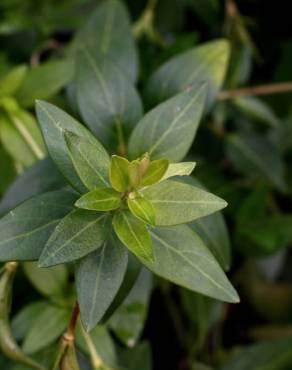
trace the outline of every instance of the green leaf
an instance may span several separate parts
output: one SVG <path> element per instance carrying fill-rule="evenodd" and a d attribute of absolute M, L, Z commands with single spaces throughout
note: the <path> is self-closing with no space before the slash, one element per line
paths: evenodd
<path fill-rule="evenodd" d="M 222 367 L 221 370 L 268 370 L 285 370 L 290 368 L 292 363 L 292 359 L 291 346 L 292 343 L 291 338 L 284 338 L 279 340 L 268 341 L 247 346 L 247 347 L 238 353 L 234 354 L 225 366 Z"/>
<path fill-rule="evenodd" d="M 174 283 L 182 286 L 196 292 L 221 300 L 234 303 L 239 301 L 237 293 L 227 279 L 223 271 L 211 253 L 194 231 L 185 225 L 181 225 L 168 228 L 157 228 L 150 231 L 152 237 L 154 258 L 154 262 L 142 260 L 140 261 L 149 268 L 154 273 Z"/>
<path fill-rule="evenodd" d="M 115 334 L 122 343 L 130 347 L 135 346 L 142 332 L 146 320 L 152 287 L 152 275 L 147 269 L 142 269 L 139 276 L 129 294 L 122 304 L 115 312 L 108 322 L 107 325 Z"/>
<path fill-rule="evenodd" d="M 75 206 L 79 208 L 90 210 L 103 211 L 108 211 L 116 209 L 120 207 L 121 203 L 121 198 L 120 193 L 111 188 L 97 188 L 90 192 L 85 194 L 80 198 L 76 201 Z"/>
<path fill-rule="evenodd" d="M 170 180 L 166 180 L 152 186 L 141 190 L 141 193 L 151 202 L 154 207 L 156 216 L 156 225 L 163 226 L 175 225 L 177 224 L 186 223 L 201 217 L 206 216 L 219 210 L 226 207 L 227 203 L 220 198 L 199 188 L 189 185 Z"/>
<path fill-rule="evenodd" d="M 101 3 L 96 9 L 77 34 L 75 41 L 76 46 L 80 45 L 85 46 L 90 50 L 108 57 L 112 60 L 114 60 L 123 72 L 126 72 L 132 81 L 136 81 L 138 70 L 138 59 L 137 50 L 132 33 L 129 16 L 126 8 L 121 1 L 113 0 L 108 0 Z"/>
<path fill-rule="evenodd" d="M 76 199 L 76 195 L 69 191 L 62 190 L 58 191 L 50 192 L 40 195 L 38 195 L 26 201 L 11 211 L 4 217 L 0 221 L 0 261 L 19 260 L 34 260 L 38 259 L 50 235 L 62 218 L 68 214 L 72 209 L 73 204 Z"/>
<path fill-rule="evenodd" d="M 77 97 L 79 109 L 84 120 L 94 133 L 107 148 L 115 149 L 120 145 L 125 145 L 124 141 L 136 123 L 141 118 L 142 112 L 142 105 L 140 97 L 132 84 L 125 75 L 110 59 L 100 56 L 96 57 L 84 47 L 78 52 L 77 69 Z"/>
<path fill-rule="evenodd" d="M 206 94 L 206 84 L 197 89 L 184 92 L 174 97 L 159 105 L 148 113 L 139 121 L 130 138 L 129 145 L 129 153 L 131 158 L 136 158 L 147 151 L 152 159 L 166 158 L 170 161 L 177 162 L 184 158 L 188 151 L 194 139 L 203 111 Z"/>
<path fill-rule="evenodd" d="M 169 163 L 169 161 L 165 159 L 162 159 L 158 160 L 151 161 L 148 168 L 145 174 L 142 179 L 141 186 L 148 186 L 156 183 L 160 181 L 165 175 L 168 169 Z"/>
<path fill-rule="evenodd" d="M 138 257 L 147 260 L 152 260 L 153 256 L 152 245 L 149 233 L 145 224 L 132 215 L 129 211 L 125 210 L 124 211 L 116 213 L 114 217 L 113 222 L 114 229 L 118 237 L 125 246 L 133 253 Z"/>
<path fill-rule="evenodd" d="M 80 180 L 75 170 L 74 166 L 70 157 L 63 133 L 66 130 L 86 139 L 93 145 L 100 147 L 100 144 L 89 131 L 76 120 L 65 112 L 51 104 L 43 101 L 36 101 L 36 110 L 38 119 L 42 129 L 44 138 L 50 155 L 57 167 L 59 169 L 70 184 L 80 192 L 86 191 L 85 187 Z"/>
<path fill-rule="evenodd" d="M 179 163 L 170 163 L 165 174 L 164 175 L 161 179 L 161 181 L 165 180 L 171 177 L 178 176 L 189 176 L 193 171 L 196 165 L 196 162 L 181 162 Z"/>
<path fill-rule="evenodd" d="M 207 82 L 208 86 L 208 92 L 207 105 L 210 107 L 214 101 L 219 90 L 223 84 L 228 63 L 230 51 L 230 47 L 227 40 L 221 39 L 197 46 L 174 57 L 164 64 L 151 76 L 146 88 L 146 95 L 151 105 L 163 101 L 184 90 L 191 85 L 195 92 L 203 82 Z"/>
<path fill-rule="evenodd" d="M 129 186 L 129 161 L 125 158 L 115 155 L 113 155 L 111 160 L 110 173 L 110 180 L 112 187 L 116 190 L 120 192 L 126 192 Z"/>
<path fill-rule="evenodd" d="M 150 224 L 151 225 L 155 225 L 155 210 L 151 202 L 144 197 L 139 194 L 135 193 L 131 193 L 128 198 L 127 203 L 130 210 L 132 214 L 140 219 L 145 222 Z"/>
<path fill-rule="evenodd" d="M 265 137 L 255 133 L 250 134 L 240 134 L 242 135 L 235 134 L 229 135 L 227 143 L 227 154 L 236 168 L 241 172 L 252 178 L 256 178 L 270 183 L 280 190 L 285 192 L 286 186 L 284 175 L 284 163 L 279 153 L 273 144 Z"/>
<path fill-rule="evenodd" d="M 71 61 L 67 60 L 60 60 L 58 61 L 50 61 L 30 69 L 27 73 L 16 93 L 16 98 L 21 105 L 27 107 L 31 107 L 35 104 L 35 99 L 44 99 L 49 98 L 56 93 L 70 81 L 73 77 L 73 65 Z"/>
<path fill-rule="evenodd" d="M 89 211 L 80 209 L 76 209 L 67 215 L 58 225 L 56 229 L 49 239 L 40 257 L 39 262 L 39 267 L 47 267 L 76 260 L 81 258 L 98 248 L 100 248 L 106 239 L 107 233 L 106 222 L 108 218 L 106 214 Z"/>
<path fill-rule="evenodd" d="M 36 195 L 54 190 L 59 189 L 65 186 L 64 180 L 60 173 L 49 158 L 37 162 L 32 166 L 21 174 L 10 187 L 6 192 L 0 203 L 0 214 L 3 214 L 14 208 L 20 203 L 29 198 Z"/>
<path fill-rule="evenodd" d="M 35 262 L 25 262 L 23 265 L 24 271 L 26 276 L 34 287 L 42 294 L 49 297 L 54 296 L 64 296 L 68 278 L 68 271 L 64 265 L 55 266 L 51 268 L 45 269 L 39 268 Z"/>
<path fill-rule="evenodd" d="M 279 119 L 275 115 L 272 109 L 263 101 L 255 97 L 242 97 L 232 100 L 233 104 L 248 116 L 260 122 L 266 123 L 270 126 L 275 127 L 279 126 Z"/>
<path fill-rule="evenodd" d="M 23 339 L 27 333 L 31 326 L 32 326 L 36 319 L 43 311 L 47 306 L 47 301 L 37 301 L 24 306 L 13 318 L 11 323 L 11 327 L 13 336 L 17 341 Z"/>
<path fill-rule="evenodd" d="M 6 116 L 2 115 L 0 117 L 0 134 L 3 145 L 14 159 L 25 166 L 29 166 L 37 160 L 44 158 L 46 152 L 39 128 L 38 127 L 35 118 L 29 113 L 19 109 L 12 112 L 8 112 Z"/>
<path fill-rule="evenodd" d="M 66 309 L 59 307 L 51 305 L 47 305 L 47 307 L 36 317 L 34 322 L 28 333 L 24 340 L 23 347 L 24 352 L 28 354 L 34 353 L 44 348 L 55 341 L 65 330 L 67 326 L 70 319 L 70 311 Z"/>
<path fill-rule="evenodd" d="M 112 234 L 101 248 L 82 259 L 76 269 L 76 281 L 78 298 L 81 314 L 82 321 L 87 331 L 93 329 L 103 316 L 115 297 L 121 285 L 127 268 L 128 260 L 128 252 Z"/>
<path fill-rule="evenodd" d="M 120 362 L 122 367 L 128 370 L 137 370 L 135 369 L 144 370 L 149 370 L 153 369 L 152 360 L 152 356 L 151 351 L 150 344 L 146 342 L 143 342 L 138 344 L 133 348 L 125 350 L 124 351 L 120 353 Z"/>
<path fill-rule="evenodd" d="M 87 139 L 78 136 L 71 132 L 65 131 L 65 139 L 72 162 L 76 171 L 84 185 L 90 190 L 100 186 L 109 186 L 108 173 L 109 173 L 110 159 L 108 154 L 101 144 L 99 144 L 97 140 L 94 144 Z"/>
<path fill-rule="evenodd" d="M 0 98 L 8 96 L 13 95 L 18 88 L 24 78 L 27 71 L 27 67 L 25 65 L 21 65 L 14 68 L 0 78 Z"/>

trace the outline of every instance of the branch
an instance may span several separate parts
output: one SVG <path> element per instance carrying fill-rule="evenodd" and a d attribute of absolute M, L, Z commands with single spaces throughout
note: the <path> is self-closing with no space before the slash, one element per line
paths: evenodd
<path fill-rule="evenodd" d="M 292 81 L 288 81 L 290 82 L 276 83 L 274 84 L 260 85 L 252 87 L 248 87 L 229 90 L 221 91 L 218 95 L 218 100 L 222 101 L 246 96 L 265 95 L 292 92 Z"/>

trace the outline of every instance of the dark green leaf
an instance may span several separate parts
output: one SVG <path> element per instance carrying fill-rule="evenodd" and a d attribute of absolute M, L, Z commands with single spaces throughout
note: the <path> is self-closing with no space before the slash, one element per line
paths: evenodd
<path fill-rule="evenodd" d="M 93 253 L 81 260 L 76 269 L 76 281 L 78 297 L 80 308 L 82 321 L 85 326 L 86 330 L 91 330 L 102 318 L 112 302 L 122 283 L 126 271 L 128 260 L 128 255 L 126 250 L 115 237 L 110 236 L 103 246 Z"/>
<path fill-rule="evenodd" d="M 227 203 L 220 198 L 199 188 L 189 185 L 170 180 L 166 180 L 141 190 L 141 193 L 151 202 L 154 207 L 156 216 L 156 225 L 165 226 L 186 223 L 201 217 L 208 215 L 226 207 Z"/>
<path fill-rule="evenodd" d="M 39 260 L 39 265 L 42 267 L 48 267 L 62 263 L 73 261 L 80 258 L 101 247 L 107 236 L 107 231 L 106 224 L 109 217 L 105 214 L 80 209 L 76 209 L 70 213 L 59 223 L 54 232 L 49 239 L 43 251 Z"/>
<path fill-rule="evenodd" d="M 159 105 L 144 116 L 139 122 L 135 128 L 130 138 L 129 145 L 129 153 L 131 158 L 136 158 L 147 151 L 152 159 L 159 159 L 164 157 L 171 161 L 176 162 L 182 160 L 187 153 L 194 139 L 203 111 L 206 94 L 206 84 L 197 89 L 184 92 L 174 97 Z"/>
<path fill-rule="evenodd" d="M 97 188 L 90 192 L 85 194 L 75 202 L 76 207 L 89 210 L 102 211 L 108 211 L 116 209 L 120 207 L 121 203 L 121 198 L 120 193 L 111 188 Z"/>
<path fill-rule="evenodd" d="M 145 265 L 154 273 L 164 278 L 193 291 L 198 292 L 217 299 L 229 302 L 239 302 L 238 295 L 226 277 L 223 271 L 211 253 L 194 231 L 184 225 L 174 226 L 175 227 L 151 230 L 154 253 L 154 262 L 140 260 Z"/>
<path fill-rule="evenodd" d="M 109 182 L 108 178 L 110 162 L 109 156 L 100 143 L 96 140 L 95 145 L 89 141 L 70 132 L 66 131 L 65 134 L 65 138 L 69 152 L 71 158 L 76 171 L 84 185 L 90 190 L 92 190 L 99 186 L 109 186 Z"/>
<path fill-rule="evenodd" d="M 147 260 L 153 260 L 153 255 L 151 239 L 145 223 L 139 220 L 135 217 L 128 211 L 124 210 L 115 214 L 113 222 L 114 229 L 118 237 L 127 248 L 138 257 Z"/>
<path fill-rule="evenodd" d="M 70 212 L 76 199 L 76 195 L 68 191 L 60 190 L 36 196 L 26 201 L 17 207 L 0 220 L 0 260 L 4 261 L 15 260 L 34 260 L 38 259 L 50 235 L 62 218 Z"/>
<path fill-rule="evenodd" d="M 74 188 L 75 187 L 78 191 L 83 192 L 87 189 L 81 182 L 76 172 L 73 164 L 69 155 L 65 139 L 63 134 L 65 130 L 69 131 L 88 140 L 93 145 L 101 146 L 89 131 L 77 121 L 65 112 L 51 104 L 43 101 L 36 101 L 36 108 L 37 116 L 43 132 L 43 135 L 51 157 L 59 169 Z"/>
<path fill-rule="evenodd" d="M 208 96 L 207 101 L 209 106 L 213 103 L 219 90 L 223 84 L 228 63 L 230 48 L 229 44 L 227 40 L 221 39 L 197 46 L 174 57 L 163 65 L 151 76 L 146 89 L 146 94 L 152 105 L 171 97 L 190 86 L 196 91 L 203 81 L 208 83 Z"/>
<path fill-rule="evenodd" d="M 78 53 L 77 68 L 77 97 L 79 109 L 84 120 L 95 134 L 107 148 L 116 149 L 119 144 L 124 144 L 124 140 L 142 115 L 142 104 L 139 96 L 132 84 L 121 70 L 110 59 L 100 56 L 95 57 L 89 50 L 83 47 Z"/>

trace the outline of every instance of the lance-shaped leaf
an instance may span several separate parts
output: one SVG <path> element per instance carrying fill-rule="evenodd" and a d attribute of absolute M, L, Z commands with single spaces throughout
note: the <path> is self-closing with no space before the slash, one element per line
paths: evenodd
<path fill-rule="evenodd" d="M 165 175 L 167 171 L 169 165 L 169 161 L 165 159 L 162 159 L 158 160 L 151 161 L 145 175 L 143 177 L 141 184 L 141 186 L 148 186 L 156 183 L 162 179 Z"/>
<path fill-rule="evenodd" d="M 178 176 L 189 176 L 193 171 L 196 165 L 196 162 L 181 162 L 179 163 L 170 163 L 168 167 L 166 172 L 162 178 L 161 181 L 165 180 L 171 177 Z"/>
<path fill-rule="evenodd" d="M 146 225 L 131 214 L 131 212 L 125 210 L 115 214 L 113 222 L 114 229 L 118 237 L 127 248 L 138 257 L 149 261 L 153 259 L 152 242 L 148 231 Z"/>
<path fill-rule="evenodd" d="M 176 96 L 159 105 L 148 113 L 139 121 L 130 138 L 129 145 L 129 153 L 131 158 L 136 158 L 147 151 L 152 159 L 166 158 L 170 161 L 175 162 L 180 161 L 187 153 L 194 139 L 203 111 L 206 94 L 206 85 L 202 85 L 199 89 L 187 91 Z"/>
<path fill-rule="evenodd" d="M 51 104 L 43 101 L 36 101 L 36 110 L 38 119 L 41 126 L 46 144 L 51 157 L 59 169 L 70 184 L 80 192 L 87 191 L 76 172 L 68 151 L 64 136 L 64 131 L 66 130 L 71 132 L 88 140 L 92 144 L 101 148 L 101 152 L 103 149 L 101 145 L 87 129 L 76 120 L 62 110 Z"/>
<path fill-rule="evenodd" d="M 197 90 L 198 86 L 203 82 L 207 82 L 208 86 L 208 92 L 207 105 L 210 106 L 214 101 L 218 92 L 221 87 L 224 80 L 228 63 L 230 51 L 230 47 L 227 40 L 221 39 L 197 46 L 173 58 L 160 67 L 151 77 L 147 85 L 146 91 L 146 95 L 152 105 L 162 101 L 176 94 L 190 86 Z"/>
<path fill-rule="evenodd" d="M 120 192 L 124 192 L 128 189 L 129 183 L 129 161 L 125 158 L 119 156 L 113 155 L 111 160 L 110 173 L 110 180 L 112 187 L 116 190 Z"/>
<path fill-rule="evenodd" d="M 109 307 L 117 293 L 122 283 L 127 268 L 128 260 L 128 252 L 114 235 L 111 235 L 101 248 L 82 259 L 76 269 L 76 281 L 78 298 L 81 314 L 82 321 L 85 326 L 86 330 L 92 330 L 104 315 L 106 311 Z"/>
<path fill-rule="evenodd" d="M 107 226 L 106 228 L 107 215 L 103 213 L 100 213 L 78 209 L 68 214 L 59 224 L 47 243 L 43 251 L 39 260 L 40 267 L 47 267 L 76 260 L 88 254 L 98 248 L 101 247 L 107 235 Z"/>
<path fill-rule="evenodd" d="M 152 186 L 141 190 L 141 193 L 151 202 L 154 207 L 156 216 L 156 225 L 165 226 L 186 223 L 196 219 L 213 213 L 227 206 L 227 204 L 224 200 L 210 193 L 193 186 L 169 180 L 166 180 Z"/>
<path fill-rule="evenodd" d="M 77 66 L 77 99 L 81 115 L 86 123 L 106 147 L 116 149 L 119 144 L 124 144 L 125 137 L 127 137 L 137 121 L 141 118 L 142 112 L 142 106 L 140 98 L 137 92 L 125 74 L 111 60 L 100 55 L 95 57 L 87 48 L 83 47 L 78 51 Z"/>
<path fill-rule="evenodd" d="M 108 154 L 102 145 L 93 144 L 89 140 L 76 135 L 70 131 L 65 131 L 65 138 L 69 153 L 75 169 L 84 185 L 90 190 L 92 190 L 97 187 L 103 186 L 109 186 L 108 173 L 109 173 L 110 159 Z"/>
<path fill-rule="evenodd" d="M 47 305 L 39 315 L 35 319 L 32 326 L 28 332 L 24 340 L 23 347 L 24 352 L 28 354 L 34 353 L 44 348 L 55 341 L 63 332 L 68 324 L 68 322 L 70 319 L 70 310 L 56 306 L 51 305 Z"/>
<path fill-rule="evenodd" d="M 128 197 L 127 203 L 129 208 L 133 215 L 137 217 L 143 221 L 152 225 L 155 225 L 155 210 L 153 206 L 149 200 L 139 194 L 135 193 L 130 193 Z"/>
<path fill-rule="evenodd" d="M 118 192 L 111 188 L 97 188 L 79 198 L 75 204 L 79 208 L 90 210 L 103 211 L 108 211 L 116 209 L 120 207 L 121 203 L 121 196 Z"/>
<path fill-rule="evenodd" d="M 73 205 L 76 200 L 76 195 L 68 191 L 59 190 L 36 196 L 26 201 L 11 211 L 4 217 L 0 221 L 0 261 L 19 260 L 34 260 L 38 259 L 49 237 L 61 219 L 67 215 L 72 209 Z"/>
<path fill-rule="evenodd" d="M 142 260 L 140 261 L 148 267 L 151 271 L 160 276 L 177 284 L 199 293 L 228 302 L 239 302 L 238 295 L 226 277 L 223 271 L 209 250 L 195 232 L 185 225 L 179 225 L 169 228 L 163 228 L 155 229 L 150 231 L 152 237 L 154 258 L 154 262 Z"/>
<path fill-rule="evenodd" d="M 123 72 L 126 72 L 127 76 L 133 81 L 135 81 L 137 77 L 138 67 L 138 59 L 137 50 L 131 28 L 129 16 L 126 8 L 121 1 L 115 0 L 107 0 L 100 4 L 81 28 L 74 41 L 76 48 L 79 45 L 86 46 L 92 51 L 107 56 L 112 60 L 114 60 Z"/>

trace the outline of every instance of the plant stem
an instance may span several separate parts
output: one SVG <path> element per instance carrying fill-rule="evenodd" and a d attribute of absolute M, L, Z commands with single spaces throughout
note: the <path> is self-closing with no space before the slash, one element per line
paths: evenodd
<path fill-rule="evenodd" d="M 222 91 L 218 94 L 218 100 L 222 101 L 227 100 L 234 99 L 240 97 L 248 96 L 263 95 L 275 94 L 282 93 L 292 92 L 292 81 L 287 81 L 289 82 L 278 83 L 263 85 L 257 85 L 259 86 L 241 88 Z"/>
<path fill-rule="evenodd" d="M 96 350 L 95 346 L 89 333 L 86 332 L 81 322 L 81 327 L 82 333 L 89 351 L 92 366 L 94 370 L 100 370 L 104 365 L 102 360 Z"/>

